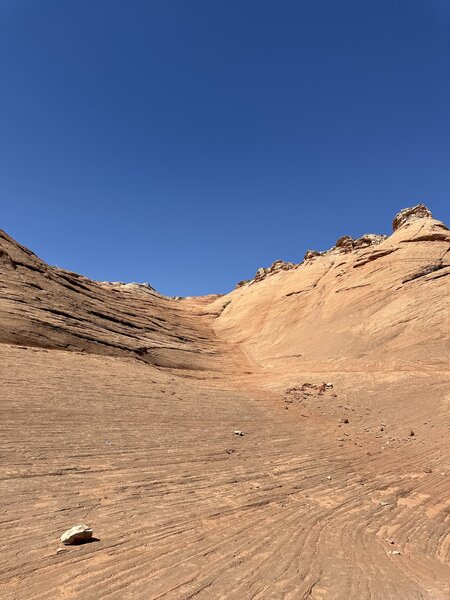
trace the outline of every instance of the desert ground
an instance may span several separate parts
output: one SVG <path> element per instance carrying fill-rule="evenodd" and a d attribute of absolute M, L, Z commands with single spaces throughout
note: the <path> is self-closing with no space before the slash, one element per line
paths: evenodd
<path fill-rule="evenodd" d="M 278 261 L 226 295 L 169 299 L 145 285 L 95 281 L 47 264 L 2 231 L 0 235 L 0 382 L 2 423 L 0 441 L 0 512 L 2 523 L 0 563 L 0 597 L 5 600 L 185 600 L 282 600 L 447 600 L 450 596 L 450 299 L 450 231 L 421 204 L 397 214 L 391 236 L 366 235 L 355 241 L 344 235 L 329 252 L 308 252 L 299 265 Z M 94 530 L 92 543 L 65 546 L 58 540 L 64 531 L 82 522 Z"/>

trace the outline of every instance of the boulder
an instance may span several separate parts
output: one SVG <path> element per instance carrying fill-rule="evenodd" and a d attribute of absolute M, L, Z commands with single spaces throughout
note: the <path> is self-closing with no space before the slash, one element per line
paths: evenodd
<path fill-rule="evenodd" d="M 68 545 L 72 545 L 82 543 L 92 538 L 93 534 L 93 530 L 88 526 L 84 524 L 80 524 L 75 526 L 74 526 L 62 534 L 60 539 L 63 544 Z"/>

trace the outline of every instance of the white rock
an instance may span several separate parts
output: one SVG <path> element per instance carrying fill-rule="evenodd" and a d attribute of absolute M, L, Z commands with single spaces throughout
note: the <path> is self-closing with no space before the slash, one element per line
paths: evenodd
<path fill-rule="evenodd" d="M 70 545 L 77 544 L 84 541 L 91 539 L 93 534 L 93 530 L 88 526 L 84 524 L 79 524 L 66 531 L 60 538 L 61 542 L 66 545 Z"/>
<path fill-rule="evenodd" d="M 237 436 L 244 436 L 244 433 L 240 430 L 235 430 L 234 433 Z"/>

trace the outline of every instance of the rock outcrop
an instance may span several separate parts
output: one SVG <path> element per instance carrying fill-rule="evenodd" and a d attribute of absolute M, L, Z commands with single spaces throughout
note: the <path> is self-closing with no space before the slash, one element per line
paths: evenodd
<path fill-rule="evenodd" d="M 308 250 L 304 257 L 304 261 L 310 261 L 317 258 L 327 256 L 339 254 L 345 254 L 371 246 L 375 246 L 383 242 L 387 237 L 386 235 L 374 234 L 365 234 L 359 238 L 354 239 L 348 235 L 343 236 L 336 241 L 335 245 L 328 250 L 322 251 Z"/>
<path fill-rule="evenodd" d="M 375 234 L 366 234 L 355 239 L 348 235 L 344 235 L 337 240 L 334 246 L 325 251 L 307 250 L 304 256 L 304 262 L 310 261 L 318 258 L 335 254 L 345 254 L 372 246 L 378 245 L 387 239 L 387 235 Z M 423 203 L 418 205 L 401 210 L 395 217 L 393 221 L 393 230 L 395 231 L 407 223 L 426 218 L 432 218 L 432 213 Z M 248 284 L 259 282 L 271 275 L 284 271 L 298 268 L 303 263 L 295 263 L 276 260 L 270 267 L 266 268 L 262 267 L 258 269 L 253 279 L 239 282 L 236 287 L 238 288 Z"/>
<path fill-rule="evenodd" d="M 275 260 L 270 267 L 266 268 L 262 267 L 258 269 L 252 281 L 255 282 L 261 281 L 268 276 L 284 271 L 290 270 L 295 268 L 299 266 L 294 263 L 281 260 Z"/>
<path fill-rule="evenodd" d="M 407 223 L 420 219 L 427 218 L 432 218 L 432 212 L 422 203 L 415 206 L 406 208 L 401 210 L 395 217 L 392 224 L 393 232 Z"/>
<path fill-rule="evenodd" d="M 387 237 L 386 235 L 374 234 L 365 234 L 359 238 L 354 239 L 348 235 L 343 236 L 337 240 L 334 246 L 328 250 L 324 251 L 311 250 L 307 250 L 304 256 L 303 262 L 307 262 L 318 258 L 335 254 L 345 254 L 382 243 Z M 274 274 L 298 268 L 303 263 L 297 263 L 287 262 L 280 260 L 276 260 L 270 267 L 266 268 L 262 267 L 257 270 L 255 277 L 251 280 L 245 280 L 238 283 L 236 287 L 241 287 L 244 285 L 259 282 L 263 280 L 267 277 Z"/>

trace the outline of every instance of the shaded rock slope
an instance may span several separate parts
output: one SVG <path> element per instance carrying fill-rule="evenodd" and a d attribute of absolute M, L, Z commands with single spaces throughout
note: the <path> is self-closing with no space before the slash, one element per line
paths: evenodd
<path fill-rule="evenodd" d="M 0 282 L 1 288 L 0 317 L 2 325 L 0 341 L 49 348 L 79 351 L 112 356 L 134 356 L 145 362 L 157 365 L 184 368 L 201 368 L 206 358 L 213 356 L 218 350 L 209 334 L 210 329 L 202 318 L 202 300 L 197 310 L 191 302 L 188 310 L 180 303 L 157 293 L 150 287 L 146 285 L 97 282 L 75 273 L 47 265 L 30 251 L 17 243 L 5 233 L 0 230 Z M 214 360 L 207 363 L 209 368 L 214 367 Z"/>
<path fill-rule="evenodd" d="M 3 530 L 0 546 L 0 597 L 9 600 L 139 600 L 218 599 L 443 600 L 450 597 L 450 459 L 449 442 L 450 372 L 450 232 L 424 205 L 405 209 L 395 217 L 392 236 L 367 234 L 356 240 L 344 235 L 328 252 L 308 251 L 300 264 L 277 261 L 227 295 L 180 299 L 164 297 L 147 285 L 98 282 L 47 264 L 1 231 L 0 235 L 0 376 L 2 431 L 0 438 L 0 514 Z M 92 543 L 61 547 L 59 537 L 68 529 L 82 522 L 93 529 Z"/>

